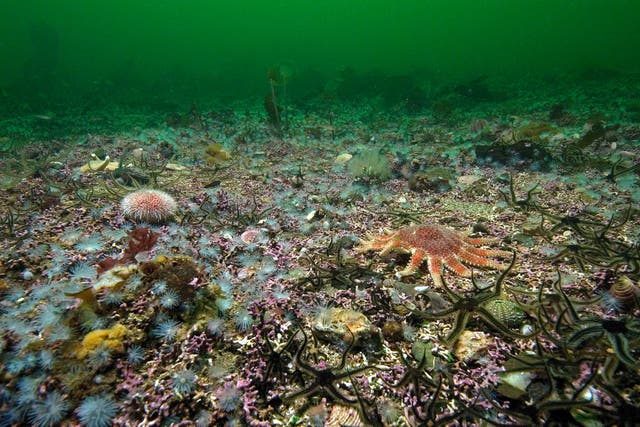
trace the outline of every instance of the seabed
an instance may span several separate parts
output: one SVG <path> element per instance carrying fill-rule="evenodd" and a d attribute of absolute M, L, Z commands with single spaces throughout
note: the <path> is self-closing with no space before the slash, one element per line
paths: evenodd
<path fill-rule="evenodd" d="M 624 82 L 613 79 L 585 87 L 508 88 L 519 97 L 477 100 L 456 93 L 417 111 L 404 104 L 383 105 L 378 98 L 339 103 L 318 99 L 303 107 L 292 103 L 275 116 L 259 102 L 195 107 L 171 113 L 109 109 L 12 118 L 3 121 L 0 244 L 0 384 L 1 425 L 313 425 L 633 425 L 640 422 L 639 216 L 640 112 Z M 502 269 L 474 267 L 472 278 L 456 274 L 445 267 L 442 286 L 435 286 L 425 261 L 414 274 L 399 276 L 412 256 L 404 251 L 356 251 L 360 242 L 410 225 L 440 224 L 463 235 L 490 239 L 477 247 L 513 252 L 514 260 L 501 257 Z M 122 215 L 120 199 L 139 188 L 161 189 L 174 197 L 179 207 L 173 216 L 160 224 L 139 223 Z"/>

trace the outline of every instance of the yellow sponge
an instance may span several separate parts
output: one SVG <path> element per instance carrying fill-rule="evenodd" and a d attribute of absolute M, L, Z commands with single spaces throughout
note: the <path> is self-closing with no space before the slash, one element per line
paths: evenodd
<path fill-rule="evenodd" d="M 124 350 L 123 340 L 127 333 L 127 329 L 124 325 L 116 324 L 112 328 L 95 330 L 89 333 L 85 336 L 76 352 L 76 358 L 83 359 L 88 355 L 96 350 L 100 346 L 104 346 L 113 351 L 119 352 L 123 352 Z"/>

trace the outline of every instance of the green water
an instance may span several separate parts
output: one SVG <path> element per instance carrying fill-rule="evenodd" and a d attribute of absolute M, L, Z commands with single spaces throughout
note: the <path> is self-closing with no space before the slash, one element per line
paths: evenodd
<path fill-rule="evenodd" d="M 412 73 L 436 81 L 484 76 L 515 78 L 534 75 L 554 75 L 591 70 L 640 71 L 640 2 L 633 0 L 530 1 L 508 0 L 435 1 L 431 0 L 306 0 L 270 1 L 158 0 L 152 1 L 6 0 L 0 1 L 0 87 L 5 101 L 42 102 L 63 102 L 85 97 L 110 98 L 152 95 L 159 99 L 186 101 L 192 98 L 223 97 L 264 97 L 267 68 L 282 63 L 295 70 L 300 87 L 321 87 L 346 66 L 365 72 L 375 70 L 392 75 Z"/>

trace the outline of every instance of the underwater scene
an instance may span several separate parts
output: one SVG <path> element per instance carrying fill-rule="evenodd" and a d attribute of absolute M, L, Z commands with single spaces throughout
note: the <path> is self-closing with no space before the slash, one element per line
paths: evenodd
<path fill-rule="evenodd" d="M 399 426 L 640 426 L 640 20 L 640 1 L 379 0 L 86 1 L 0 0 L 0 426 Z"/>

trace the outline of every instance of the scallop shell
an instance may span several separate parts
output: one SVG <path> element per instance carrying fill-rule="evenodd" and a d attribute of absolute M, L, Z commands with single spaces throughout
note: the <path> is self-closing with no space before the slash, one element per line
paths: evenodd
<path fill-rule="evenodd" d="M 352 426 L 356 427 L 364 427 L 364 425 L 361 421 L 360 416 L 358 412 L 355 408 L 346 406 L 338 405 L 334 405 L 331 410 L 330 414 L 324 425 L 327 427 Z"/>
<path fill-rule="evenodd" d="M 520 328 L 520 327 L 527 316 L 520 307 L 520 306 L 513 302 L 507 300 L 495 299 L 485 304 L 484 308 L 500 322 L 510 328 Z"/>

